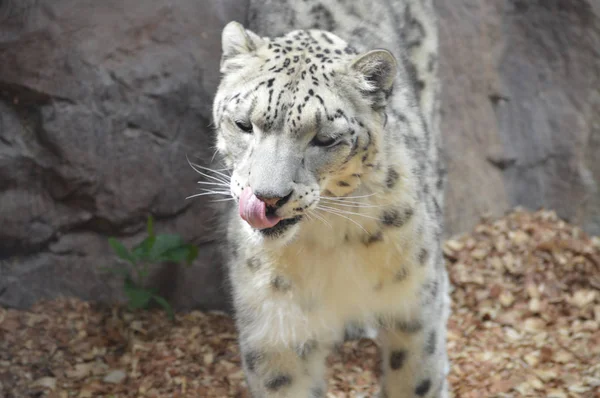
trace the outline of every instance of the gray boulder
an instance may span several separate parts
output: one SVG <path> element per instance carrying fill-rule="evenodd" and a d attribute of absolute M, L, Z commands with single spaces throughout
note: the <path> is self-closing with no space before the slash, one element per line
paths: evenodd
<path fill-rule="evenodd" d="M 440 69 L 443 85 L 441 127 L 444 136 L 448 170 L 446 215 L 450 233 L 467 230 L 485 213 L 497 216 L 518 205 L 531 209 L 545 208 L 556 210 L 561 217 L 581 226 L 590 233 L 600 234 L 600 3 L 596 0 L 489 0 L 484 2 L 473 0 L 448 1 L 436 0 L 440 23 Z"/>
<path fill-rule="evenodd" d="M 24 307 L 41 298 L 69 295 L 101 300 L 121 298 L 117 279 L 98 273 L 98 267 L 115 261 L 106 239 L 110 234 L 132 244 L 142 239 L 147 215 L 154 214 L 158 231 L 180 233 L 187 241 L 200 245 L 200 256 L 193 268 L 184 270 L 167 265 L 157 275 L 156 282 L 177 307 L 221 308 L 225 306 L 219 245 L 223 238 L 217 219 L 220 209 L 207 198 L 184 199 L 195 192 L 198 176 L 187 163 L 186 157 L 208 166 L 214 152 L 211 127 L 211 98 L 218 85 L 221 29 L 231 19 L 244 20 L 245 5 L 237 0 L 213 2 L 183 1 L 91 1 L 17 0 L 0 3 L 0 240 L 0 305 Z"/>

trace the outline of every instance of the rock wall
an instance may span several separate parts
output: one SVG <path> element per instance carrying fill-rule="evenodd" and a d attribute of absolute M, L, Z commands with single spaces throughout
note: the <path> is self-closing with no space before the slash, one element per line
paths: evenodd
<path fill-rule="evenodd" d="M 451 233 L 469 229 L 481 214 L 501 215 L 507 208 L 519 205 L 532 209 L 543 207 L 556 210 L 561 217 L 581 226 L 590 233 L 600 234 L 600 3 L 596 0 L 462 0 L 454 2 L 436 0 L 440 23 L 441 58 L 440 69 L 444 83 L 442 103 L 442 123 L 449 173 L 446 205 L 448 225 Z"/>
<path fill-rule="evenodd" d="M 185 157 L 209 164 L 213 154 L 210 120 L 211 97 L 217 86 L 221 28 L 230 20 L 246 21 L 247 1 L 137 0 L 9 0 L 0 2 L 0 305 L 26 307 L 38 299 L 72 294 L 87 299 L 107 300 L 121 297 L 117 280 L 98 273 L 98 267 L 113 261 L 106 239 L 111 234 L 131 243 L 141 239 L 147 214 L 154 214 L 159 231 L 178 233 L 201 247 L 199 258 L 189 270 L 165 265 L 154 278 L 164 294 L 178 307 L 226 308 L 218 243 L 222 235 L 215 218 L 222 209 L 205 199 L 184 200 L 195 191 L 195 176 Z M 600 6 L 593 0 L 455 0 L 436 0 L 440 18 L 441 68 L 444 83 L 442 121 L 449 175 L 446 208 L 448 234 L 467 230 L 485 213 L 498 215 L 515 205 L 554 208 L 560 215 L 596 234 L 600 232 Z"/>
<path fill-rule="evenodd" d="M 211 98 L 218 83 L 221 28 L 231 19 L 244 20 L 245 7 L 236 0 L 217 1 L 111 0 L 106 1 L 46 0 L 15 0 L 0 2 L 0 151 L 0 304 L 21 307 L 30 305 L 35 299 L 63 294 L 102 300 L 118 297 L 121 291 L 116 280 L 98 272 L 98 267 L 111 264 L 113 257 L 106 240 L 111 234 L 132 243 L 141 240 L 147 215 L 154 214 L 158 232 L 177 232 L 200 247 L 200 257 L 193 268 L 182 270 L 167 266 L 157 275 L 157 282 L 178 307 L 220 307 L 225 306 L 218 246 L 221 235 L 215 219 L 219 209 L 206 199 L 184 200 L 197 191 L 197 176 L 187 163 L 186 157 L 209 164 L 213 154 L 211 130 Z"/>

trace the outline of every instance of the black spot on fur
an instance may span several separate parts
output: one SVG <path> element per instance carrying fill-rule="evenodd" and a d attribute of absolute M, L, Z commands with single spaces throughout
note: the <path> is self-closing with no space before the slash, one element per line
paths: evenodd
<path fill-rule="evenodd" d="M 321 4 L 317 4 L 311 8 L 310 12 L 314 20 L 311 27 L 315 29 L 321 29 L 327 31 L 333 31 L 337 26 L 333 15 L 330 10 Z"/>
<path fill-rule="evenodd" d="M 419 251 L 418 258 L 419 264 L 423 265 L 421 266 L 425 266 L 429 256 L 429 252 L 427 249 L 423 248 Z"/>
<path fill-rule="evenodd" d="M 325 396 L 325 392 L 324 388 L 320 387 L 313 387 L 311 390 L 310 395 L 311 393 L 310 398 L 322 398 Z"/>
<path fill-rule="evenodd" d="M 415 394 L 421 397 L 426 395 L 429 390 L 430 390 L 431 386 L 431 382 L 429 379 L 425 379 L 427 380 L 424 380 L 417 386 L 415 390 Z"/>
<path fill-rule="evenodd" d="M 261 265 L 260 261 L 259 259 L 255 257 L 251 257 L 246 262 L 248 267 L 253 270 L 258 269 Z"/>
<path fill-rule="evenodd" d="M 279 291 L 285 292 L 290 290 L 291 286 L 291 284 L 282 277 L 280 276 L 275 276 L 271 282 L 271 284 L 273 288 Z"/>
<path fill-rule="evenodd" d="M 302 359 L 306 359 L 318 346 L 318 344 L 316 340 L 309 340 L 302 344 L 297 348 L 297 352 L 298 356 Z"/>
<path fill-rule="evenodd" d="M 404 15 L 406 28 L 402 33 L 402 38 L 407 44 L 409 48 L 420 45 L 421 42 L 425 36 L 425 30 L 423 26 L 419 20 L 414 17 L 412 10 L 409 4 L 407 4 L 405 10 Z"/>
<path fill-rule="evenodd" d="M 396 227 L 401 227 L 413 216 L 414 212 L 410 207 L 402 212 L 395 209 L 389 209 L 384 212 L 381 219 L 382 223 L 387 226 Z"/>
<path fill-rule="evenodd" d="M 377 231 L 377 232 L 370 235 L 368 235 L 368 237 L 365 242 L 365 246 L 369 246 L 374 243 L 379 242 L 383 240 L 383 235 L 382 231 Z"/>
<path fill-rule="evenodd" d="M 435 330 L 434 330 L 432 331 L 431 331 L 428 337 L 425 349 L 426 354 L 431 355 L 435 354 L 436 348 L 437 338 L 437 334 Z"/>
<path fill-rule="evenodd" d="M 326 33 L 322 33 L 322 37 L 326 42 L 330 44 L 334 44 L 334 43 L 329 37 Z"/>
<path fill-rule="evenodd" d="M 436 55 L 432 53 L 433 54 L 429 54 L 427 66 L 427 68 L 429 72 L 433 72 L 437 64 L 437 57 Z"/>
<path fill-rule="evenodd" d="M 387 174 L 386 183 L 387 188 L 391 189 L 395 186 L 399 178 L 399 176 L 398 172 L 394 169 L 390 167 Z"/>
<path fill-rule="evenodd" d="M 397 320 L 395 323 L 395 328 L 400 331 L 406 333 L 412 334 L 420 331 L 424 328 L 423 327 L 422 323 L 418 320 L 410 321 L 401 320 Z"/>
<path fill-rule="evenodd" d="M 396 351 L 391 352 L 389 360 L 390 364 L 390 368 L 393 370 L 398 370 L 402 368 L 406 359 L 407 353 L 405 350 L 400 350 Z"/>
<path fill-rule="evenodd" d="M 256 351 L 248 351 L 244 356 L 247 368 L 249 371 L 253 372 L 256 370 L 256 366 L 261 357 L 260 353 Z"/>
<path fill-rule="evenodd" d="M 348 46 L 344 48 L 344 52 L 349 55 L 356 55 L 357 53 L 356 49 L 350 46 Z"/>
<path fill-rule="evenodd" d="M 395 281 L 398 282 L 405 280 L 408 275 L 408 272 L 406 268 L 403 267 L 395 273 L 394 278 Z"/>
<path fill-rule="evenodd" d="M 230 244 L 230 248 L 232 257 L 237 257 L 239 250 L 238 245 L 234 242 L 232 241 Z"/>
<path fill-rule="evenodd" d="M 440 206 L 438 201 L 434 198 L 433 202 L 435 210 L 435 213 L 437 217 L 441 219 L 442 215 L 442 210 Z"/>
<path fill-rule="evenodd" d="M 426 302 L 430 302 L 434 299 L 435 299 L 439 291 L 439 284 L 438 280 L 432 280 L 424 284 L 423 291 L 424 297 L 423 297 Z"/>
<path fill-rule="evenodd" d="M 344 329 L 344 333 L 343 340 L 347 341 L 359 339 L 365 335 L 366 331 L 362 324 L 355 322 L 350 322 L 345 325 Z"/>
<path fill-rule="evenodd" d="M 284 374 L 280 374 L 268 379 L 265 383 L 265 387 L 269 390 L 274 392 L 286 386 L 289 386 L 292 382 L 292 378 L 290 375 Z"/>
<path fill-rule="evenodd" d="M 345 181 L 338 181 L 337 184 L 338 186 L 343 187 L 350 187 L 350 184 Z"/>

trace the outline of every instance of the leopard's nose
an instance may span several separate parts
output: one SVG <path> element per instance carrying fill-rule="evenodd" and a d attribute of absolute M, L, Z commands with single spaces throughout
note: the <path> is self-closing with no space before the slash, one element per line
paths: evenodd
<path fill-rule="evenodd" d="M 255 196 L 269 207 L 272 208 L 278 208 L 284 205 L 289 199 L 292 195 L 293 191 L 292 189 L 290 192 L 282 196 L 278 195 L 269 194 L 267 193 L 255 192 Z"/>

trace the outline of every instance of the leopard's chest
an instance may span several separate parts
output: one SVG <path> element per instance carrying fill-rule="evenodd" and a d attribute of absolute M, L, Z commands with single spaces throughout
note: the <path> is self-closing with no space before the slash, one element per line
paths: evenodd
<path fill-rule="evenodd" d="M 378 247 L 341 247 L 334 250 L 323 250 L 316 248 L 308 248 L 296 253 L 291 246 L 275 263 L 251 275 L 252 283 L 245 283 L 240 290 L 246 301 L 253 304 L 257 324 L 270 324 L 269 328 L 260 329 L 260 338 L 269 341 L 293 341 L 317 336 L 324 340 L 337 340 L 346 323 L 353 321 L 376 322 L 380 316 L 408 317 L 416 311 L 417 296 L 423 277 L 419 268 L 403 267 L 407 260 L 394 244 L 381 243 Z"/>
<path fill-rule="evenodd" d="M 422 276 L 418 267 L 413 266 L 411 248 L 404 245 L 397 236 L 387 236 L 386 240 L 370 242 L 344 242 L 334 248 L 323 248 L 307 245 L 299 252 L 294 250 L 299 246 L 292 247 L 279 258 L 282 266 L 273 272 L 280 272 L 289 279 L 296 292 L 294 297 L 301 304 L 315 309 L 322 305 L 324 311 L 333 311 L 341 316 L 351 317 L 363 312 L 384 312 L 391 308 L 397 309 L 398 300 L 406 299 L 414 293 L 414 286 L 420 283 Z"/>
<path fill-rule="evenodd" d="M 272 250 L 258 247 L 246 248 L 253 257 L 260 259 L 260 266 L 248 268 L 245 261 L 238 266 L 237 293 L 244 302 L 251 306 L 257 323 L 270 324 L 270 328 L 260 329 L 267 340 L 309 337 L 313 335 L 334 339 L 346 323 L 354 320 L 372 322 L 382 315 L 409 316 L 416 311 L 418 293 L 425 277 L 425 269 L 415 264 L 416 232 L 418 223 L 416 217 L 401 227 L 392 227 L 382 230 L 381 223 L 376 220 L 370 221 L 361 220 L 361 228 L 346 220 L 329 219 L 331 227 L 317 223 L 307 223 L 292 242 Z M 293 331 L 292 337 L 287 336 L 289 331 Z"/>

